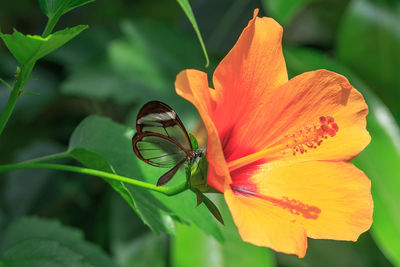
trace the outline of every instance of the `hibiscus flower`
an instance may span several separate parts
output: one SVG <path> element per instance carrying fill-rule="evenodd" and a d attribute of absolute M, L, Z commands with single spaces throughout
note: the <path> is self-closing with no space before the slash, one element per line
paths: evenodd
<path fill-rule="evenodd" d="M 271 18 L 259 18 L 255 9 L 254 16 L 242 33 L 234 47 L 215 69 L 212 81 L 214 89 L 210 88 L 206 72 L 190 69 L 179 73 L 175 84 L 177 93 L 192 103 L 197 109 L 207 130 L 207 147 L 206 156 L 209 162 L 208 184 L 223 193 L 234 221 L 243 240 L 259 246 L 265 246 L 278 251 L 304 257 L 307 247 L 307 237 L 316 238 L 356 241 L 359 235 L 370 228 L 372 222 L 373 202 L 370 190 L 370 180 L 349 161 L 362 151 L 370 141 L 370 136 L 366 129 L 366 118 L 368 108 L 361 94 L 341 75 L 325 70 L 318 70 L 304 73 L 289 80 L 281 45 L 283 28 Z"/>

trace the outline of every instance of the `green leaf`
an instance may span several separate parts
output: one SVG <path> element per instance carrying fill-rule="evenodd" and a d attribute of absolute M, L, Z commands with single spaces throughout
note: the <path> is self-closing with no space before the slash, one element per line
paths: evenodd
<path fill-rule="evenodd" d="M 129 242 L 122 243 L 115 246 L 115 257 L 117 261 L 121 267 L 144 266 L 160 267 L 164 267 L 168 266 L 167 263 L 167 240 L 166 235 L 160 235 L 158 236 L 152 233 L 147 233 L 137 238 L 134 239 Z"/>
<path fill-rule="evenodd" d="M 134 88 L 128 84 L 109 66 L 96 62 L 95 66 L 90 66 L 86 68 L 81 68 L 74 70 L 74 73 L 69 76 L 61 85 L 61 92 L 64 94 L 78 96 L 94 100 L 103 101 L 110 99 L 115 99 L 120 103 L 124 101 L 119 101 L 117 100 L 131 101 L 137 97 L 137 93 L 133 90 L 128 90 Z M 135 92 L 135 95 L 128 91 Z"/>
<path fill-rule="evenodd" d="M 6 45 L 9 50 L 17 60 L 21 66 L 30 63 L 34 62 L 47 55 L 62 46 L 80 33 L 88 27 L 84 25 L 79 25 L 72 28 L 67 28 L 50 35 L 45 38 L 35 35 L 24 35 L 16 30 L 14 30 L 13 34 L 0 34 L 0 36 Z"/>
<path fill-rule="evenodd" d="M 132 129 L 128 127 L 116 124 L 109 119 L 96 116 L 91 116 L 84 120 L 75 130 L 70 139 L 69 150 L 83 149 L 91 151 L 95 154 L 101 155 L 101 158 L 94 157 L 90 160 L 83 161 L 84 165 L 91 168 L 98 168 L 99 164 L 97 161 L 107 159 L 107 164 L 118 174 L 130 177 L 140 180 L 140 172 L 133 152 L 131 143 Z M 146 190 L 126 185 L 134 200 L 134 210 L 140 216 L 144 223 L 150 227 L 155 233 L 163 232 L 174 233 L 174 227 L 172 218 L 168 215 L 169 211 L 167 207 Z M 122 172 L 118 170 L 123 167 L 130 170 Z"/>
<path fill-rule="evenodd" d="M 83 148 L 93 151 L 102 155 L 110 164 L 117 174 L 148 182 L 155 184 L 160 175 L 166 171 L 165 169 L 153 167 L 146 164 L 137 159 L 132 149 L 132 143 L 133 129 L 116 123 L 107 118 L 96 116 L 91 116 L 86 119 L 77 127 L 72 136 L 70 142 L 70 149 Z M 146 190 L 128 185 L 127 186 L 135 201 L 135 205 L 143 220 L 154 232 L 167 232 L 172 233 L 176 230 L 171 216 L 178 216 L 180 220 L 194 223 L 206 232 L 213 235 L 218 239 L 222 238 L 217 225 L 218 223 L 209 213 L 206 207 L 201 206 L 196 209 L 196 196 L 192 192 L 187 191 L 175 196 L 170 197 L 154 192 L 150 192 Z M 184 177 L 181 173 L 171 181 L 172 185 L 183 181 Z M 89 162 L 85 166 L 90 167 L 97 163 Z"/>
<path fill-rule="evenodd" d="M 85 262 L 93 266 L 100 267 L 111 267 L 115 265 L 109 257 L 96 246 L 85 241 L 81 232 L 75 229 L 61 225 L 60 222 L 35 218 L 23 218 L 10 225 L 2 237 L 0 248 L 0 251 L 6 251 L 3 255 L 3 260 L 8 257 L 9 250 L 14 250 L 14 246 L 19 248 L 13 255 L 18 252 L 21 253 L 21 258 L 23 252 L 20 247 L 26 248 L 25 252 L 27 256 L 30 255 L 28 247 L 32 250 L 32 255 L 35 247 L 35 242 L 42 241 L 52 242 L 53 244 L 57 244 L 77 255 Z M 37 246 L 41 248 L 37 253 L 39 256 L 42 251 L 46 250 L 46 246 L 40 247 L 38 243 Z M 30 240 L 33 246 L 21 245 L 22 243 Z M 75 266 L 72 264 L 65 264 L 59 266 Z M 48 255 L 49 259 L 52 255 Z M 22 265 L 14 265 L 17 266 L 24 266 Z M 44 265 L 36 265 L 39 266 L 46 266 Z M 51 250 L 48 246 L 47 248 Z"/>
<path fill-rule="evenodd" d="M 392 263 L 396 265 L 400 265 L 400 221 L 400 211 L 397 206 L 400 202 L 400 178 L 400 130 L 391 114 L 378 98 L 373 94 L 366 84 L 344 66 L 318 52 L 311 50 L 295 48 L 285 50 L 286 63 L 293 74 L 297 74 L 307 71 L 322 68 L 328 69 L 337 72 L 346 76 L 349 80 L 358 90 L 362 92 L 369 106 L 369 114 L 367 117 L 367 127 L 372 137 L 372 141 L 367 147 L 359 156 L 355 158 L 354 163 L 365 172 L 372 182 L 372 193 L 374 201 L 374 219 L 371 233 L 380 248 Z"/>
<path fill-rule="evenodd" d="M 82 164 L 87 166 L 90 165 L 94 169 L 108 172 L 115 173 L 112 167 L 104 157 L 98 153 L 82 148 L 77 148 L 68 151 L 68 154 L 73 158 L 78 161 Z M 105 179 L 113 188 L 115 190 L 120 194 L 129 205 L 132 209 L 136 211 L 136 207 L 132 196 L 130 192 L 126 187 L 124 183 L 119 181 L 109 179 Z"/>
<path fill-rule="evenodd" d="M 269 249 L 262 247 L 258 247 L 242 241 L 234 224 L 229 211 L 222 197 L 213 198 L 213 201 L 220 203 L 219 207 L 225 219 L 225 226 L 221 226 L 222 233 L 225 241 L 221 244 L 211 237 L 206 235 L 195 227 L 182 224 L 177 225 L 177 233 L 172 239 L 172 266 L 181 267 L 187 266 L 196 267 L 204 267 L 208 266 L 223 267 L 239 267 L 246 266 L 263 267 L 276 266 L 273 254 Z"/>
<path fill-rule="evenodd" d="M 201 204 L 202 203 L 204 203 L 207 208 L 214 217 L 222 224 L 224 224 L 224 222 L 221 214 L 219 210 L 215 204 L 205 195 L 198 190 L 193 190 L 196 192 L 197 198 L 197 206 Z"/>
<path fill-rule="evenodd" d="M 64 267 L 72 266 L 81 267 L 89 267 L 83 260 L 83 257 L 80 255 L 63 246 L 58 241 L 54 241 L 35 239 L 31 239 L 29 240 L 25 240 L 20 242 L 6 250 L 0 259 L 3 265 L 9 267 L 41 267 L 45 266 Z"/>
<path fill-rule="evenodd" d="M 56 14 L 62 15 L 80 6 L 82 6 L 92 2 L 96 0 L 39 0 L 40 7 L 44 14 L 49 18 L 58 15 Z"/>
<path fill-rule="evenodd" d="M 390 108 L 398 122 L 400 122 L 400 105 L 398 105 L 398 99 L 400 99 L 400 90 L 394 90 L 400 86 L 400 2 L 384 0 L 380 1 L 364 0 L 359 0 L 355 1 L 351 1 L 338 33 L 337 44 L 336 46 L 339 59 L 348 66 L 374 90 Z"/>
<path fill-rule="evenodd" d="M 278 0 L 261 0 L 264 7 L 268 12 L 273 17 L 280 23 L 283 25 L 286 25 L 292 21 L 292 20 L 297 14 L 299 12 L 312 2 L 317 0 L 284 0 L 286 1 Z"/>
<path fill-rule="evenodd" d="M 194 29 L 198 38 L 204 54 L 206 61 L 206 67 L 210 66 L 209 65 L 209 60 L 207 52 L 199 29 L 195 18 L 189 2 L 188 0 L 177 0 L 178 3 L 181 7 L 188 18 Z"/>
<path fill-rule="evenodd" d="M 198 51 L 197 40 L 185 31 L 178 30 L 173 25 L 146 19 L 136 19 L 132 21 L 123 21 L 121 25 L 122 37 L 111 41 L 109 37 L 94 35 L 92 30 L 73 43 L 76 49 L 64 56 L 68 57 L 67 68 L 73 72 L 61 85 L 62 92 L 66 94 L 99 100 L 112 100 L 120 104 L 124 104 L 135 102 L 143 103 L 150 100 L 157 99 L 170 103 L 175 102 L 188 104 L 175 94 L 171 94 L 176 75 L 180 70 L 188 68 L 201 68 L 203 57 Z M 98 52 L 93 56 L 93 48 L 86 46 L 87 42 L 107 44 L 107 51 L 102 51 L 94 45 L 94 50 Z M 106 57 L 100 58 L 96 55 L 107 52 Z M 137 109 L 134 113 L 134 121 L 137 114 Z M 76 68 L 76 62 L 82 66 Z M 67 50 L 72 49 L 70 45 Z M 141 93 L 146 90 L 146 94 Z"/>
<path fill-rule="evenodd" d="M 336 240 L 330 240 L 316 239 L 308 238 L 307 253 L 305 257 L 301 259 L 294 255 L 290 255 L 281 253 L 277 253 L 277 261 L 279 262 L 279 266 L 296 266 L 307 267 L 324 266 L 328 264 L 329 267 L 358 266 L 367 267 L 394 267 L 384 256 L 376 246 L 374 241 L 368 233 L 365 233 L 360 236 L 357 242 L 340 242 Z"/>
<path fill-rule="evenodd" d="M 5 174 L 3 186 L 3 193 L 1 195 L 0 202 L 2 203 L 1 207 L 8 211 L 8 219 L 13 220 L 19 218 L 25 214 L 31 214 L 45 208 L 42 206 L 36 208 L 35 203 L 47 193 L 46 189 L 49 185 L 49 183 L 56 174 L 54 170 L 48 170 L 43 169 L 39 170 L 19 170 Z M 20 162 L 47 155 L 58 153 L 63 151 L 66 149 L 56 142 L 46 141 L 36 141 L 25 147 L 20 149 L 16 155 L 15 162 Z M 62 178 L 59 175 L 58 178 Z"/>

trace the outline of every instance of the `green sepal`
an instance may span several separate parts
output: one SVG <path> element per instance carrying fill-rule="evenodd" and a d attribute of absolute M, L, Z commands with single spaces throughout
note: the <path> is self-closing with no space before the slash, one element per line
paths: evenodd
<path fill-rule="evenodd" d="M 187 179 L 188 179 L 189 188 L 194 188 L 198 190 L 203 193 L 220 193 L 219 191 L 212 187 L 208 185 L 207 180 L 208 168 L 208 164 L 209 164 L 207 159 L 204 155 L 199 161 L 198 164 L 195 164 L 196 166 L 190 169 L 190 172 L 188 167 L 186 170 Z"/>
<path fill-rule="evenodd" d="M 196 207 L 198 206 L 202 203 L 204 203 L 207 208 L 210 212 L 220 223 L 224 225 L 224 222 L 221 214 L 218 208 L 208 197 L 198 190 L 196 189 L 191 189 L 196 193 L 197 199 L 197 203 Z"/>
<path fill-rule="evenodd" d="M 208 162 L 205 156 L 203 156 L 198 162 L 197 164 L 192 164 L 196 166 L 191 168 L 189 174 L 187 169 L 187 173 L 188 181 L 190 188 L 195 188 L 203 192 L 203 188 L 208 185 L 207 184 L 208 163 Z"/>

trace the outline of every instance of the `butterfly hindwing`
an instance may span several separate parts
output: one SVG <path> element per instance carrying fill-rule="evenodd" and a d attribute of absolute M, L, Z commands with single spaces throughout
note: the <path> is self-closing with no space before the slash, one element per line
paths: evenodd
<path fill-rule="evenodd" d="M 139 158 L 145 162 L 153 166 L 160 167 L 170 168 L 176 166 L 180 161 L 185 161 L 187 154 L 183 148 L 172 140 L 160 134 L 147 132 L 143 133 L 137 132 L 132 141 L 134 151 Z"/>

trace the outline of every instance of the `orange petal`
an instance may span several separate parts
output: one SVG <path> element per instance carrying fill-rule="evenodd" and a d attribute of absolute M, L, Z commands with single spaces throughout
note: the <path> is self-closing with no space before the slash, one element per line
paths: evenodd
<path fill-rule="evenodd" d="M 271 248 L 279 252 L 298 255 L 300 257 L 304 257 L 307 247 L 307 240 L 306 233 L 301 224 L 291 221 L 293 216 L 286 211 L 276 206 L 271 203 L 258 198 L 236 195 L 229 189 L 225 191 L 225 199 L 232 215 L 235 223 L 243 240 L 258 246 L 263 246 Z"/>
<path fill-rule="evenodd" d="M 177 94 L 189 101 L 196 107 L 200 115 L 207 130 L 208 135 L 207 138 L 207 150 L 206 154 L 209 164 L 208 184 L 220 191 L 223 192 L 224 185 L 225 183 L 229 184 L 231 180 L 226 164 L 217 130 L 210 116 L 212 108 L 215 104 L 214 90 L 209 88 L 208 85 L 207 74 L 203 72 L 195 70 L 185 70 L 178 74 L 175 84 Z"/>
<path fill-rule="evenodd" d="M 237 132 L 253 131 L 246 126 L 260 119 L 260 113 L 259 109 L 261 105 L 270 99 L 273 91 L 288 80 L 286 66 L 282 51 L 281 43 L 283 30 L 281 26 L 273 19 L 264 17 L 262 18 L 257 17 L 258 10 L 255 10 L 253 19 L 249 22 L 248 26 L 244 29 L 237 42 L 227 56 L 223 59 L 214 72 L 213 81 L 218 98 L 218 102 L 213 113 L 213 120 L 220 135 L 226 158 L 235 150 L 231 148 L 230 144 L 225 148 L 224 144 L 231 142 L 227 139 L 233 138 L 237 140 L 236 135 L 243 136 Z M 262 113 L 263 118 L 268 118 L 268 114 Z M 245 142 L 249 141 L 240 139 Z"/>
<path fill-rule="evenodd" d="M 302 155 L 298 152 L 295 157 L 290 149 L 281 150 L 263 158 L 269 162 L 276 159 L 293 161 L 318 160 L 350 160 L 363 150 L 370 141 L 370 136 L 366 129 L 366 116 L 368 112 L 368 108 L 362 96 L 355 88 L 351 86 L 346 78 L 341 75 L 325 70 L 319 70 L 301 74 L 295 77 L 277 89 L 268 101 L 265 101 L 254 107 L 253 111 L 259 119 L 247 122 L 241 122 L 242 128 L 235 135 L 230 137 L 229 146 L 223 149 L 233 151 L 227 161 L 243 157 L 243 152 L 250 151 L 258 151 L 288 144 L 299 141 L 304 137 L 301 133 L 307 127 L 320 126 L 320 116 L 332 116 L 339 129 L 335 136 L 327 139 L 319 138 L 322 142 L 320 146 L 315 143 L 316 149 L 310 149 Z"/>
<path fill-rule="evenodd" d="M 253 173 L 249 181 L 256 185 L 258 194 L 265 197 L 265 201 L 273 203 L 290 215 L 291 219 L 303 225 L 309 237 L 316 238 L 356 241 L 359 235 L 369 229 L 372 223 L 373 202 L 370 190 L 370 181 L 363 172 L 350 163 L 344 162 L 312 161 L 278 166 L 268 163 L 259 166 Z M 231 176 L 233 181 L 243 179 L 244 172 L 237 172 Z"/>
<path fill-rule="evenodd" d="M 221 92 L 225 96 L 230 95 L 230 97 L 240 100 L 244 95 L 247 100 L 256 100 L 264 95 L 268 95 L 270 91 L 285 83 L 288 79 L 285 61 L 283 56 L 281 44 L 283 29 L 274 19 L 265 17 L 261 18 L 257 17 L 258 9 L 256 9 L 252 19 L 243 31 L 235 45 L 217 67 L 214 73 L 213 82 L 216 90 Z"/>

